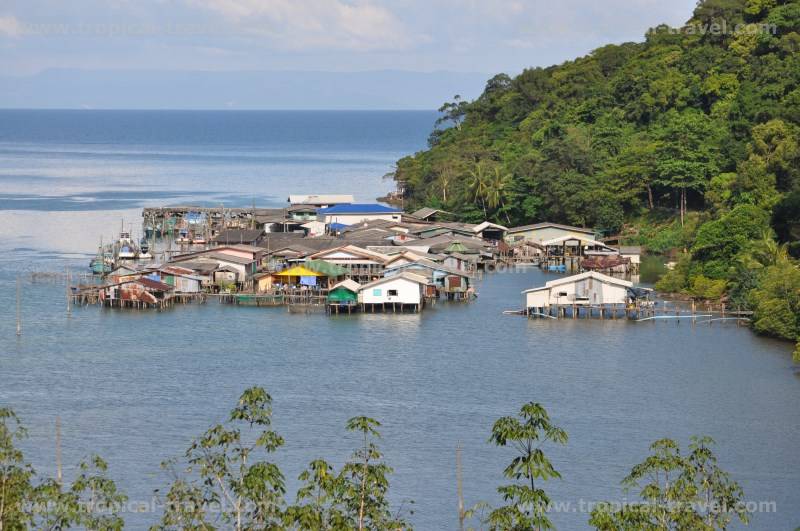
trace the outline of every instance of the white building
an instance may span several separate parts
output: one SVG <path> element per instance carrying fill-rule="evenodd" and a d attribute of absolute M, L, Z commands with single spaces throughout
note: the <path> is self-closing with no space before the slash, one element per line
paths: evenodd
<path fill-rule="evenodd" d="M 395 305 L 400 308 L 404 306 L 413 306 L 419 309 L 422 305 L 425 287 L 429 284 L 428 278 L 409 272 L 404 272 L 393 276 L 382 278 L 361 286 L 358 296 L 359 303 L 367 305 Z"/>
<path fill-rule="evenodd" d="M 402 210 L 378 204 L 340 204 L 317 210 L 317 219 L 327 225 L 334 224 L 349 226 L 369 220 L 380 220 L 401 222 Z"/>
<path fill-rule="evenodd" d="M 591 271 L 547 282 L 545 286 L 526 290 L 522 292 L 525 297 L 525 309 L 547 308 L 551 306 L 566 305 L 591 306 L 602 305 L 625 304 L 632 298 L 628 289 L 633 287 L 633 283 L 628 281 Z"/>
<path fill-rule="evenodd" d="M 515 243 L 523 241 L 527 241 L 539 244 L 546 241 L 567 236 L 588 239 L 594 239 L 594 230 L 583 228 L 546 222 L 516 227 L 508 229 L 505 234 L 505 240 L 509 243 Z"/>

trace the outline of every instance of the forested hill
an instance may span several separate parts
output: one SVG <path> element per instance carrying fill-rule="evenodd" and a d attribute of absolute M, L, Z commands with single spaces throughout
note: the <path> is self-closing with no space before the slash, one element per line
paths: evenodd
<path fill-rule="evenodd" d="M 454 101 L 443 106 L 442 124 L 453 126 L 433 131 L 428 150 L 400 160 L 395 175 L 412 206 L 440 206 L 473 221 L 487 216 L 508 225 L 547 220 L 592 226 L 612 233 L 621 228 L 624 221 L 658 208 L 722 211 L 742 202 L 770 209 L 785 192 L 800 186 L 800 171 L 797 146 L 800 111 L 800 1 L 761 0 L 702 0 L 684 28 L 657 27 L 647 32 L 644 42 L 605 46 L 584 57 L 557 66 L 529 69 L 513 79 L 503 73 L 489 80 L 482 95 L 473 102 Z"/>
<path fill-rule="evenodd" d="M 407 208 L 432 205 L 455 213 L 464 221 L 491 219 L 509 226 L 546 220 L 588 226 L 606 234 L 622 233 L 624 242 L 644 244 L 651 251 L 684 250 L 679 266 L 661 281 L 660 288 L 755 309 L 754 326 L 758 331 L 792 339 L 800 339 L 800 271 L 789 253 L 800 254 L 800 65 L 800 0 L 702 0 L 683 28 L 656 27 L 646 33 L 644 42 L 605 46 L 582 58 L 556 66 L 529 69 L 513 79 L 502 73 L 489 80 L 482 95 L 471 103 L 457 99 L 444 105 L 439 126 L 431 135 L 429 149 L 398 161 L 395 178 L 405 195 Z"/>

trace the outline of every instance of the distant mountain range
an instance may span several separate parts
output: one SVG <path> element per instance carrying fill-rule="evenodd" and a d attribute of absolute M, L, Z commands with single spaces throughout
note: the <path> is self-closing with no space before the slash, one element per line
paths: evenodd
<path fill-rule="evenodd" d="M 0 108 L 166 109 L 365 109 L 434 109 L 457 94 L 470 99 L 480 94 L 489 75 L 483 73 L 386 71 L 343 72 L 300 71 L 191 71 L 49 69 L 37 74 L 23 77 L 0 76 Z"/>

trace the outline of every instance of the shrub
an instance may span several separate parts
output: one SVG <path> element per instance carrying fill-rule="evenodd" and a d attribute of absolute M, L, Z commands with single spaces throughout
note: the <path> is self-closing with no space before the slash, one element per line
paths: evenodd
<path fill-rule="evenodd" d="M 693 297 L 706 300 L 719 300 L 725 292 L 727 284 L 725 280 L 721 279 L 712 279 L 701 275 L 691 278 L 691 286 L 689 292 Z"/>

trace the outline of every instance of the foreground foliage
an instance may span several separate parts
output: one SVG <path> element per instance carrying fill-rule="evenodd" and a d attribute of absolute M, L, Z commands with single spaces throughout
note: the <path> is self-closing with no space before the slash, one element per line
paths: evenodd
<path fill-rule="evenodd" d="M 590 524 L 602 531 L 643 529 L 660 530 L 680 529 L 707 530 L 726 529 L 735 517 L 746 524 L 749 518 L 743 506 L 743 492 L 740 486 L 719 468 L 716 457 L 710 448 L 714 441 L 707 437 L 694 437 L 689 447 L 689 455 L 683 456 L 676 442 L 670 439 L 661 439 L 651 445 L 652 454 L 635 466 L 623 482 L 627 490 L 638 489 L 642 501 L 614 509 L 612 504 L 603 504 L 592 512 Z"/>
<path fill-rule="evenodd" d="M 271 458 L 285 442 L 272 428 L 272 397 L 261 387 L 246 389 L 225 423 L 214 425 L 192 442 L 182 459 L 164 463 L 173 480 L 162 499 L 163 512 L 152 530 L 281 530 L 288 529 L 344 531 L 357 530 L 395 531 L 412 529 L 405 516 L 414 514 L 403 504 L 393 512 L 389 499 L 391 470 L 378 446 L 380 422 L 360 415 L 347 421 L 346 430 L 359 438 L 356 448 L 338 471 L 322 458 L 314 459 L 298 477 L 301 483 L 293 505 L 285 501 L 285 477 Z M 653 454 L 634 468 L 624 482 L 627 488 L 639 488 L 643 503 L 614 510 L 604 505 L 592 512 L 590 524 L 601 530 L 632 529 L 724 529 L 735 518 L 747 523 L 747 513 L 739 507 L 743 497 L 742 489 L 718 465 L 709 438 L 694 438 L 688 456 L 683 456 L 675 442 L 665 438 L 652 444 Z M 120 512 L 127 500 L 107 474 L 108 465 L 96 455 L 82 464 L 68 488 L 55 479 L 36 480 L 36 473 L 16 446 L 26 433 L 15 414 L 10 409 L 0 409 L 0 530 L 80 528 L 101 531 L 120 530 L 125 525 Z M 532 402 L 523 405 L 517 416 L 502 417 L 493 424 L 489 442 L 516 452 L 503 474 L 511 482 L 497 488 L 505 505 L 494 507 L 483 501 L 457 515 L 461 523 L 477 519 L 481 529 L 529 531 L 554 528 L 550 519 L 551 499 L 540 483 L 560 476 L 542 449 L 545 444 L 565 445 L 568 433 L 553 423 L 543 405 Z"/>

